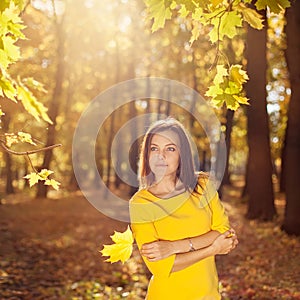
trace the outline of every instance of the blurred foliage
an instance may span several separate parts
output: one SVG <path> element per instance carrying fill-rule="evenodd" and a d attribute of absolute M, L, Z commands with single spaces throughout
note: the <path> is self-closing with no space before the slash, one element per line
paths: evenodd
<path fill-rule="evenodd" d="M 192 16 L 196 8 L 188 0 L 172 6 L 172 18 L 164 23 L 164 30 L 151 31 L 152 23 L 142 0 L 122 1 L 97 1 L 66 0 L 54 1 L 57 19 L 64 18 L 63 28 L 64 42 L 64 65 L 65 73 L 62 93 L 59 100 L 60 106 L 55 126 L 56 132 L 56 140 L 64 145 L 64 151 L 55 150 L 52 165 L 55 169 L 57 180 L 61 182 L 61 190 L 73 189 L 71 153 L 72 137 L 80 115 L 95 96 L 119 82 L 137 77 L 154 76 L 173 79 L 188 85 L 204 96 L 210 86 L 230 92 L 215 97 L 216 104 L 222 105 L 224 101 L 234 109 L 240 105 L 239 101 L 246 103 L 241 87 L 247 77 L 243 70 L 246 63 L 244 56 L 244 28 L 239 29 L 237 35 L 230 39 L 225 37 L 218 45 L 218 51 L 208 38 L 211 27 L 197 24 Z M 56 57 L 57 37 L 54 22 L 54 13 L 51 1 L 34 0 L 27 4 L 21 15 L 22 34 L 28 38 L 18 40 L 17 45 L 21 58 L 9 67 L 9 73 L 12 78 L 20 78 L 45 107 L 50 106 L 55 85 L 57 61 Z M 285 44 L 282 32 L 284 17 L 282 13 L 268 15 L 269 29 L 268 60 L 270 65 L 268 90 L 271 142 L 274 160 L 279 158 L 286 124 L 286 111 L 289 94 L 286 65 L 282 54 Z M 203 165 L 205 157 L 209 161 L 211 153 L 208 140 L 200 125 L 193 121 L 190 114 L 172 105 L 171 109 L 157 99 L 138 99 L 135 104 L 136 115 L 143 114 L 148 111 L 166 113 L 177 116 L 191 132 Z M 24 108 L 11 101 L 1 101 L 2 110 L 10 119 L 7 133 L 17 137 L 18 132 L 31 133 L 33 142 L 39 147 L 43 146 L 50 125 L 30 117 Z M 111 127 L 111 117 L 107 118 L 99 131 L 99 137 L 96 144 L 96 158 L 100 174 L 107 174 L 107 158 L 108 144 L 102 142 L 118 131 L 130 118 L 130 105 L 122 107 L 116 114 L 115 124 Z M 247 153 L 245 118 L 243 109 L 237 110 L 233 129 L 230 165 L 231 170 L 243 170 Z M 22 178 L 27 174 L 30 165 L 20 157 L 14 157 L 11 167 L 14 176 L 13 185 L 21 190 L 25 185 Z M 119 158 L 123 167 L 123 176 L 129 166 L 127 154 L 121 152 Z M 199 104 L 183 100 L 182 104 L 189 111 L 200 110 Z M 40 154 L 31 157 L 32 165 L 38 169 L 44 159 Z M 33 150 L 34 146 L 29 145 L 13 144 L 13 149 L 17 151 L 26 149 Z M 222 124 L 226 124 L 224 108 L 215 110 Z M 242 8 L 234 7 L 238 15 L 245 18 L 246 5 Z M 199 34 L 192 44 L 188 42 L 195 27 Z M 4 154 L 0 152 L 0 167 L 3 171 L 6 165 Z M 224 9 L 222 1 L 214 1 L 215 8 Z M 238 71 L 239 76 L 231 76 L 230 68 Z M 162 98 L 168 98 L 167 88 L 162 94 Z M 216 56 L 218 57 L 218 67 L 214 68 Z M 218 69 L 223 71 L 224 77 L 217 73 Z M 17 7 L 18 19 L 21 11 Z M 228 60 L 232 63 L 232 68 L 228 64 Z M 211 1 L 207 1 L 202 4 L 206 5 Z M 10 6 L 6 0 L 6 8 Z M 239 7 L 244 5 L 239 1 Z M 94 174 L 89 175 L 94 179 Z"/>
<path fill-rule="evenodd" d="M 250 6 L 251 1 L 247 0 L 228 1 L 218 0 L 219 1 L 212 0 L 197 2 L 184 0 L 143 0 L 147 6 L 147 16 L 151 21 L 153 18 L 152 29 L 152 33 L 161 28 L 165 27 L 166 21 L 176 17 L 193 24 L 190 41 L 191 44 L 198 39 L 201 33 L 201 28 L 209 27 L 209 32 L 208 36 L 211 43 L 216 44 L 216 52 L 214 61 L 212 67 L 216 66 L 217 71 L 213 83 L 205 94 L 212 98 L 213 104 L 220 108 L 225 103 L 228 109 L 236 110 L 242 104 L 248 104 L 248 100 L 243 95 L 243 85 L 248 78 L 246 72 L 242 70 L 242 65 L 231 66 L 232 62 L 229 60 L 226 65 L 217 65 L 221 55 L 226 56 L 225 52 L 221 52 L 220 44 L 227 38 L 231 39 L 240 34 L 240 30 L 243 26 L 243 21 L 252 27 L 259 30 L 263 28 L 263 17 L 256 10 L 268 9 L 273 13 L 281 13 L 285 8 L 290 7 L 290 1 L 286 0 L 277 0 L 267 1 L 261 0 L 255 2 L 256 9 Z M 239 70 L 239 76 L 233 76 L 233 69 Z M 229 79 L 219 80 L 229 75 Z M 243 78 L 242 82 L 239 78 Z"/>

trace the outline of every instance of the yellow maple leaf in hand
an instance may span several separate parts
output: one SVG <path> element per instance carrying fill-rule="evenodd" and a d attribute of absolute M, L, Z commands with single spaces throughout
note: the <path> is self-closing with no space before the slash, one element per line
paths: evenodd
<path fill-rule="evenodd" d="M 133 247 L 133 241 L 134 241 L 132 232 L 129 226 L 128 227 L 126 231 L 122 233 L 115 231 L 114 235 L 110 236 L 115 244 L 109 245 L 104 245 L 104 248 L 99 252 L 101 252 L 103 256 L 109 256 L 109 258 L 104 261 L 113 263 L 118 261 L 119 260 L 123 263 L 129 259 L 132 253 Z"/>

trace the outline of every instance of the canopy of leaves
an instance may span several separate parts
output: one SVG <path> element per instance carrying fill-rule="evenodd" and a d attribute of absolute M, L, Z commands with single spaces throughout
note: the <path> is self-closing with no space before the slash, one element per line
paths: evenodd
<path fill-rule="evenodd" d="M 10 66 L 15 63 L 21 58 L 20 47 L 16 43 L 20 40 L 25 39 L 25 36 L 22 31 L 25 27 L 22 20 L 19 15 L 25 4 L 23 0 L 14 0 L 12 1 L 1 1 L 0 8 L 0 97 L 4 97 L 16 102 L 18 99 L 22 103 L 25 109 L 38 120 L 41 118 L 47 122 L 52 123 L 46 112 L 47 112 L 47 108 L 40 102 L 36 98 L 33 93 L 29 90 L 29 86 L 35 89 L 41 90 L 41 85 L 37 82 L 32 80 L 32 78 L 26 79 L 17 78 L 18 80 L 14 79 L 10 74 L 9 69 Z M 35 85 L 31 85 L 34 81 Z"/>
<path fill-rule="evenodd" d="M 193 28 L 191 31 L 190 43 L 194 43 L 199 37 L 200 32 L 199 27 L 208 27 L 210 31 L 209 36 L 210 43 L 216 43 L 219 52 L 219 43 L 223 41 L 225 37 L 232 39 L 239 34 L 239 29 L 243 26 L 243 22 L 247 23 L 252 27 L 259 30 L 263 28 L 263 20 L 261 15 L 253 8 L 248 5 L 252 2 L 248 0 L 225 1 L 221 0 L 192 1 L 186 0 L 167 0 L 163 1 L 155 0 L 145 0 L 148 10 L 148 18 L 153 19 L 152 30 L 153 32 L 165 26 L 165 21 L 170 19 L 178 14 L 180 18 L 187 20 L 192 20 Z M 216 79 L 214 81 L 214 85 L 209 88 L 206 95 L 212 98 L 213 103 L 218 107 L 222 106 L 224 102 L 227 108 L 235 110 L 242 104 L 248 104 L 247 100 L 242 96 L 243 88 L 240 83 L 235 84 L 231 73 L 231 80 L 227 81 L 223 80 L 221 85 L 215 83 Z M 260 0 L 255 3 L 258 10 L 269 8 L 271 12 L 277 13 L 290 6 L 290 1 L 286 0 Z M 236 65 L 235 68 L 241 70 L 242 65 Z M 217 72 L 222 72 L 221 68 L 217 68 Z M 224 77 L 221 73 L 217 77 Z"/>

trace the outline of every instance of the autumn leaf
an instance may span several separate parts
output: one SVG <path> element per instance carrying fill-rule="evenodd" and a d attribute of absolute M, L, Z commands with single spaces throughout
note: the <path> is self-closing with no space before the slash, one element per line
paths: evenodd
<path fill-rule="evenodd" d="M 30 134 L 29 133 L 21 132 L 16 133 L 18 134 L 10 133 L 5 133 L 5 140 L 7 147 L 10 147 L 14 144 L 16 144 L 20 142 L 23 143 L 28 143 L 34 145 L 36 145 L 36 143 L 34 143 Z"/>
<path fill-rule="evenodd" d="M 20 142 L 24 142 L 23 143 L 25 142 L 33 145 L 36 145 L 35 141 L 34 143 L 31 136 L 29 133 L 22 132 L 18 132 L 18 140 L 19 138 Z"/>
<path fill-rule="evenodd" d="M 242 86 L 242 84 L 246 82 L 249 78 L 246 72 L 247 71 L 242 70 L 242 66 L 240 65 L 232 65 L 230 68 L 230 74 L 229 78 L 234 82 Z"/>
<path fill-rule="evenodd" d="M 240 10 L 243 15 L 244 21 L 245 21 L 252 27 L 259 30 L 263 28 L 263 19 L 261 15 L 251 8 L 246 7 Z"/>
<path fill-rule="evenodd" d="M 39 172 L 33 172 L 23 177 L 26 179 L 29 179 L 30 188 L 31 187 L 40 181 L 44 181 L 44 184 L 50 186 L 51 186 L 56 190 L 60 189 L 59 188 L 60 183 L 57 181 L 53 179 L 49 179 L 48 176 L 54 173 L 53 171 L 47 169 L 43 169 Z"/>
<path fill-rule="evenodd" d="M 6 146 L 10 148 L 13 144 L 15 144 L 19 142 L 18 138 L 15 134 L 11 133 L 5 133 L 5 142 Z"/>
<path fill-rule="evenodd" d="M 59 185 L 61 184 L 57 181 L 53 179 L 47 179 L 44 184 L 50 186 L 52 186 L 55 190 L 59 190 Z"/>
<path fill-rule="evenodd" d="M 115 231 L 114 235 L 111 236 L 111 238 L 115 244 L 109 245 L 104 245 L 104 248 L 99 252 L 101 252 L 103 256 L 109 256 L 109 258 L 104 261 L 113 263 L 119 261 L 119 260 L 123 263 L 129 259 L 132 253 L 133 247 L 133 235 L 129 226 L 128 227 L 126 231 L 122 233 Z"/>
<path fill-rule="evenodd" d="M 228 70 L 223 66 L 225 65 L 217 65 L 217 71 L 216 76 L 215 76 L 213 81 L 215 85 L 217 85 L 223 82 L 224 82 L 224 77 L 228 76 Z"/>
<path fill-rule="evenodd" d="M 38 173 L 34 172 L 31 173 L 23 177 L 26 179 L 29 179 L 29 183 L 30 187 L 31 187 L 37 183 L 38 183 L 39 180 L 41 180 L 41 178 Z"/>
<path fill-rule="evenodd" d="M 53 174 L 54 172 L 50 170 L 46 169 L 42 169 L 39 173 L 40 177 L 44 179 L 47 179 L 49 175 Z"/>
<path fill-rule="evenodd" d="M 23 84 L 20 82 L 18 87 L 17 88 L 18 99 L 21 101 L 25 109 L 38 121 L 39 121 L 41 117 L 42 119 L 51 124 L 53 124 L 53 123 L 47 114 L 47 109 L 42 103 L 38 101 L 31 91 Z"/>
<path fill-rule="evenodd" d="M 163 28 L 166 20 L 171 19 L 171 15 L 172 15 L 170 8 L 165 5 L 165 1 L 157 0 L 146 0 L 144 1 L 148 8 L 148 15 L 149 19 L 153 19 L 152 32 L 154 32 L 161 28 Z"/>
<path fill-rule="evenodd" d="M 271 12 L 275 13 L 279 13 L 286 8 L 290 7 L 290 1 L 286 0 L 271 0 L 273 1 L 267 0 L 260 0 L 256 1 L 255 5 L 258 10 L 262 10 L 267 8 L 268 7 L 269 7 Z"/>
<path fill-rule="evenodd" d="M 215 18 L 211 22 L 214 26 L 209 35 L 211 42 L 214 43 L 219 40 L 223 40 L 223 39 L 225 35 L 229 37 L 229 38 L 233 38 L 237 33 L 237 27 L 242 27 L 242 19 L 240 15 L 235 11 L 230 11 L 232 12 L 227 12 L 222 15 L 221 17 Z"/>
<path fill-rule="evenodd" d="M 3 77 L 1 78 L 0 79 L 0 96 L 2 96 L 3 98 L 4 95 L 9 99 L 15 102 L 16 102 L 16 100 L 15 98 L 17 94 L 16 90 L 12 83 L 7 79 Z M 0 50 L 0 68 L 1 66 L 1 48 Z"/>
<path fill-rule="evenodd" d="M 242 104 L 249 105 L 248 100 L 243 94 L 243 84 L 249 79 L 246 71 L 242 70 L 242 66 L 237 64 L 230 66 L 228 70 L 224 65 L 218 65 L 216 68 L 217 72 L 213 81 L 214 84 L 210 86 L 205 95 L 211 97 L 211 101 L 212 105 L 218 108 L 222 107 L 224 103 L 228 109 L 235 110 Z"/>

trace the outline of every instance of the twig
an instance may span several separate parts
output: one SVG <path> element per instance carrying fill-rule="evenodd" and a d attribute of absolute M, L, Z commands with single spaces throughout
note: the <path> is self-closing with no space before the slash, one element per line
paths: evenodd
<path fill-rule="evenodd" d="M 51 150 L 51 149 L 62 146 L 62 144 L 56 144 L 45 147 L 39 149 L 28 151 L 23 151 L 21 152 L 12 150 L 7 147 L 4 142 L 0 140 L 0 144 L 3 149 L 7 152 L 11 154 L 18 155 L 28 155 L 26 156 L 40 152 Z"/>

